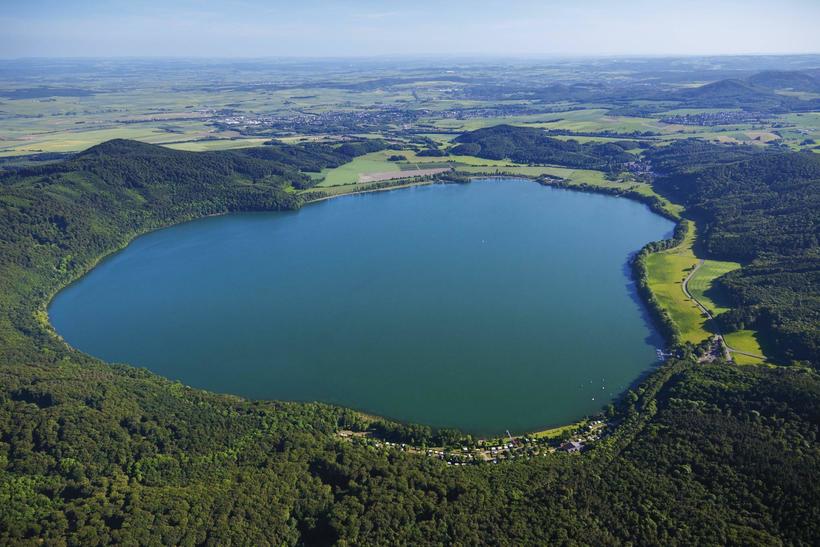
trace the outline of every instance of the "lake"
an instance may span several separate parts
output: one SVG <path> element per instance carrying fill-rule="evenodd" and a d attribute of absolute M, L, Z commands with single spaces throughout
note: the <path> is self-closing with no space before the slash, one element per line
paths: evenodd
<path fill-rule="evenodd" d="M 134 364 L 192 386 L 254 398 L 330 402 L 405 421 L 458 428 L 479 435 L 529 431 L 571 422 L 606 405 L 656 363 L 655 348 L 661 344 L 630 279 L 628 257 L 648 242 L 670 236 L 674 223 L 653 213 L 644 205 L 625 199 L 546 187 L 521 179 L 481 179 L 468 184 L 436 185 L 342 197 L 306 206 L 301 211 L 231 215 L 194 221 L 143 235 L 58 294 L 49 307 L 51 323 L 70 345 L 107 361 Z"/>

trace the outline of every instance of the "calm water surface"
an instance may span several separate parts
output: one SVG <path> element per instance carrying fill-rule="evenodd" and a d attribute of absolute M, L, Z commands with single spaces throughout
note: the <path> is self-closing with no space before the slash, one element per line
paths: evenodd
<path fill-rule="evenodd" d="M 668 236 L 674 226 L 640 204 L 623 199 L 542 187 L 529 181 L 488 179 L 464 185 L 440 185 L 338 198 L 294 212 L 232 215 L 195 221 L 142 236 L 55 297 L 50 309 L 51 322 L 71 345 L 106 360 L 143 366 L 189 385 L 256 398 L 327 401 L 399 419 L 437 426 L 455 426 L 477 434 L 528 430 L 565 423 L 599 409 L 653 365 L 658 340 L 636 296 L 627 266 L 628 256 L 647 242 Z"/>

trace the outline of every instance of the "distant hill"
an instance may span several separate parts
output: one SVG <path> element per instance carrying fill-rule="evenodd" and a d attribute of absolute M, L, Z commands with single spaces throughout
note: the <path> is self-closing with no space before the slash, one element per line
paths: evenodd
<path fill-rule="evenodd" d="M 686 89 L 680 93 L 681 97 L 700 99 L 722 99 L 755 98 L 772 94 L 767 90 L 759 88 L 747 82 L 736 79 L 724 79 L 694 88 Z"/>
<path fill-rule="evenodd" d="M 317 179 L 308 176 L 306 172 L 318 172 L 327 167 L 337 167 L 362 154 L 383 149 L 385 145 L 383 141 L 375 140 L 352 141 L 337 147 L 321 144 L 310 143 L 289 145 L 274 141 L 267 142 L 264 146 L 233 150 L 192 153 L 131 140 L 115 139 L 94 146 L 75 155 L 59 165 L 29 167 L 25 170 L 37 174 L 59 170 L 73 170 L 103 174 L 107 183 L 116 182 L 127 186 L 145 188 L 153 186 L 158 180 L 173 181 L 183 179 L 190 182 L 197 181 L 208 183 L 223 177 L 235 177 L 258 182 L 263 181 L 273 187 L 280 188 L 290 185 L 300 190 L 316 185 Z"/>
<path fill-rule="evenodd" d="M 789 89 L 797 91 L 820 92 L 820 80 L 807 73 L 796 71 L 764 71 L 747 78 L 747 83 L 760 88 L 765 88 L 770 90 Z"/>
<path fill-rule="evenodd" d="M 792 111 L 803 111 L 812 109 L 817 107 L 817 101 L 802 101 L 793 97 L 788 97 L 776 94 L 770 89 L 756 85 L 747 81 L 735 79 L 724 79 L 698 87 L 683 90 L 678 92 L 677 96 L 687 107 L 708 108 L 739 108 L 752 111 L 778 113 Z"/>
<path fill-rule="evenodd" d="M 520 163 L 550 164 L 581 168 L 611 170 L 617 166 L 635 159 L 632 155 L 625 152 L 624 148 L 615 143 L 587 143 L 583 144 L 573 140 L 566 141 L 548 137 L 543 130 L 538 128 L 499 125 L 464 133 L 454 140 L 459 144 L 450 152 L 459 155 L 470 155 L 493 160 L 508 159 Z"/>
<path fill-rule="evenodd" d="M 322 167 L 339 165 L 350 160 L 326 147 L 313 149 L 303 146 L 273 145 L 252 149 L 207 152 L 196 154 L 130 140 L 115 139 L 92 147 L 78 154 L 60 166 L 49 166 L 35 169 L 51 171 L 59 168 L 95 174 L 108 184 L 115 183 L 134 188 L 154 188 L 158 180 L 169 182 L 184 180 L 191 184 L 223 184 L 225 177 L 236 177 L 254 181 L 264 181 L 277 189 L 290 183 L 298 188 L 306 188 L 315 181 L 300 171 L 319 171 Z"/>

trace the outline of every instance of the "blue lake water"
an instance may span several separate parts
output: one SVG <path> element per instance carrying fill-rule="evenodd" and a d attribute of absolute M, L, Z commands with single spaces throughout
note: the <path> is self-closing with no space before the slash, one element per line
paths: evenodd
<path fill-rule="evenodd" d="M 297 212 L 228 215 L 190 222 L 142 236 L 56 296 L 49 309 L 52 323 L 69 344 L 105 360 L 134 364 L 196 387 L 255 398 L 330 402 L 402 420 L 437 426 L 454 426 L 476 434 L 525 431 L 566 423 L 599 409 L 655 364 L 655 349 L 660 343 L 629 278 L 628 257 L 648 242 L 669 236 L 674 224 L 627 199 L 550 188 L 519 179 L 487 179 L 461 185 L 438 185 L 343 197 L 308 206 Z"/>

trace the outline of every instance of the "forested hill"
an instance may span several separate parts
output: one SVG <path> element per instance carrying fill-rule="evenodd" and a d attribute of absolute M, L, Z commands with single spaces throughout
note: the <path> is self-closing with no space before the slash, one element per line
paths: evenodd
<path fill-rule="evenodd" d="M 771 113 L 798 111 L 812 111 L 817 109 L 820 102 L 816 99 L 801 100 L 795 97 L 776 94 L 771 88 L 753 84 L 749 81 L 733 79 L 724 79 L 697 87 L 681 90 L 671 95 L 671 98 L 681 101 L 680 105 L 692 108 L 739 108 L 744 110 Z M 772 84 L 774 79 L 763 76 L 756 81 Z"/>
<path fill-rule="evenodd" d="M 702 170 L 712 166 L 731 164 L 752 158 L 764 153 L 768 153 L 767 149 L 749 145 L 732 144 L 728 145 L 718 145 L 705 141 L 691 138 L 676 141 L 667 146 L 652 148 L 646 151 L 646 156 L 651 159 L 653 171 L 660 176 L 669 175 L 679 176 L 683 174 Z M 675 196 L 680 199 L 686 199 L 686 196 Z"/>
<path fill-rule="evenodd" d="M 759 330 L 769 350 L 782 361 L 803 360 L 820 367 L 820 155 L 809 153 L 748 153 L 744 148 L 728 147 L 684 141 L 650 153 L 648 157 L 670 169 L 669 175 L 656 179 L 655 188 L 671 199 L 685 204 L 689 213 L 702 221 L 703 229 L 699 239 L 708 257 L 745 262 L 745 267 L 721 278 L 720 283 L 730 296 L 734 309 L 719 318 L 724 328 L 731 330 L 753 327 Z M 720 157 L 736 160 L 719 164 Z"/>
<path fill-rule="evenodd" d="M 64 161 L 48 165 L 17 170 L 17 176 L 40 176 L 71 172 L 81 172 L 97 177 L 98 182 L 108 185 L 145 188 L 169 183 L 184 182 L 184 186 L 193 192 L 200 190 L 199 184 L 223 184 L 231 177 L 243 178 L 255 183 L 264 182 L 267 186 L 280 187 L 290 184 L 297 188 L 307 188 L 316 182 L 305 172 L 317 172 L 326 167 L 336 167 L 359 155 L 384 148 L 383 141 L 350 142 L 336 147 L 318 144 L 288 145 L 271 141 L 264 146 L 230 151 L 198 152 L 186 152 L 129 140 L 115 139 L 92 147 Z"/>
<path fill-rule="evenodd" d="M 300 199 L 286 189 L 288 185 L 309 185 L 310 178 L 300 171 L 349 162 L 350 156 L 330 147 L 273 145 L 252 151 L 208 152 L 198 153 L 178 151 L 133 141 L 115 140 L 98 145 L 65 161 L 7 172 L 0 176 L 0 287 L 3 303 L 0 307 L 0 352 L 16 351 L 20 347 L 11 341 L 30 342 L 25 333 L 41 333 L 34 321 L 36 306 L 42 306 L 46 294 L 79 274 L 101 255 L 120 247 L 133 235 L 158 227 L 193 218 L 232 211 L 291 209 L 300 206 Z"/>
<path fill-rule="evenodd" d="M 746 81 L 755 86 L 772 90 L 789 89 L 797 91 L 816 92 L 820 91 L 820 80 L 807 73 L 798 71 L 782 71 L 772 70 L 761 72 L 749 77 Z"/>
<path fill-rule="evenodd" d="M 686 205 L 692 213 L 707 220 L 708 226 L 704 234 L 707 253 L 731 260 L 748 261 L 766 254 L 796 255 L 820 246 L 820 155 L 808 152 L 796 153 L 768 154 L 731 164 L 716 166 L 691 173 L 659 178 L 654 186 L 671 198 Z"/>
<path fill-rule="evenodd" d="M 455 139 L 458 145 L 451 150 L 452 155 L 471 155 L 483 158 L 496 160 L 507 159 L 522 163 L 549 164 L 580 168 L 607 170 L 616 170 L 625 163 L 637 159 L 616 143 L 589 143 L 583 144 L 573 140 L 566 141 L 549 137 L 545 133 L 543 129 L 505 125 L 499 125 L 464 133 Z"/>
<path fill-rule="evenodd" d="M 237 397 L 203 392 L 129 366 L 105 364 L 68 347 L 51 334 L 43 310 L 49 295 L 140 232 L 190 218 L 238 209 L 291 207 L 300 204 L 282 185 L 287 172 L 306 162 L 327 163 L 339 149 L 273 148 L 244 153 L 185 153 L 118 140 L 59 164 L 4 175 L 0 180 L 0 545 L 241 545 L 550 544 L 737 545 L 816 544 L 820 533 L 820 444 L 820 380 L 815 372 L 800 368 L 731 367 L 725 363 L 698 364 L 687 346 L 617 401 L 610 413 L 616 431 L 583 454 L 553 454 L 496 465 L 449 466 L 438 459 L 340 438 L 338 429 L 363 426 L 360 415 L 328 405 L 245 401 Z M 256 157 L 280 154 L 297 156 L 293 163 Z"/>

